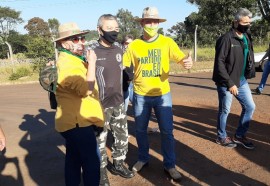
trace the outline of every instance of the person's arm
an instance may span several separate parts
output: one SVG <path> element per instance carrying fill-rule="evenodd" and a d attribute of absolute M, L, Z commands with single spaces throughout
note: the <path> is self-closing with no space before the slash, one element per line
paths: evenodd
<path fill-rule="evenodd" d="M 2 151 L 6 146 L 6 141 L 4 133 L 0 125 L 0 151 Z"/>
<path fill-rule="evenodd" d="M 191 52 L 188 53 L 188 56 L 185 56 L 185 55 L 173 39 L 169 38 L 168 43 L 170 48 L 169 51 L 169 56 L 170 60 L 175 62 L 179 64 L 179 63 L 186 69 L 190 69 L 193 65 L 192 57 L 191 56 Z"/>
<path fill-rule="evenodd" d="M 218 75 L 219 79 L 219 83 L 225 83 L 227 87 L 231 94 L 236 95 L 238 94 L 238 89 L 234 82 L 231 80 L 230 76 L 227 71 L 225 64 L 225 61 L 228 54 L 228 50 L 230 47 L 230 43 L 228 40 L 228 38 L 222 37 L 217 40 L 217 41 L 215 49 L 216 49 L 215 60 L 214 69 L 215 67 L 215 73 Z"/>
<path fill-rule="evenodd" d="M 87 57 L 88 64 L 88 68 L 87 75 L 86 79 L 89 85 L 89 93 L 91 94 L 94 88 L 96 76 L 95 74 L 96 68 L 96 61 L 97 57 L 94 51 L 92 50 L 87 50 L 86 59 Z"/>
<path fill-rule="evenodd" d="M 189 69 L 192 68 L 193 64 L 193 61 L 191 55 L 191 50 L 186 58 L 184 58 L 178 62 L 178 63 L 182 64 L 185 69 Z"/>
<path fill-rule="evenodd" d="M 133 73 L 134 69 L 132 63 L 130 67 L 127 67 L 123 70 L 127 73 L 128 77 L 128 81 L 132 81 L 134 76 L 134 71 Z"/>
<path fill-rule="evenodd" d="M 268 49 L 265 54 L 260 61 L 262 61 L 267 57 L 269 56 L 270 50 Z M 269 58 L 268 60 L 270 60 Z"/>

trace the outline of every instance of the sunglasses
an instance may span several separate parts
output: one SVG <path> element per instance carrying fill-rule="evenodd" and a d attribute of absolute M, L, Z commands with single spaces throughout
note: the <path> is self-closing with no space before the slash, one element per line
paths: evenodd
<path fill-rule="evenodd" d="M 85 41 L 85 36 L 73 36 L 75 37 L 71 37 L 66 40 L 70 40 L 75 44 L 79 43 L 80 39 L 82 43 L 85 43 L 86 39 Z"/>

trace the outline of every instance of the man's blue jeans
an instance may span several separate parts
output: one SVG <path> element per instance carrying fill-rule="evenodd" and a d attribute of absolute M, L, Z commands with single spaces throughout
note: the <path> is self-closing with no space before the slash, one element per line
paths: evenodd
<path fill-rule="evenodd" d="M 242 107 L 242 111 L 238 125 L 238 127 L 235 134 L 240 137 L 246 136 L 245 135 L 249 127 L 250 122 L 255 109 L 255 104 L 253 100 L 251 92 L 247 81 L 245 79 L 240 81 L 240 86 L 238 89 L 238 95 L 234 97 L 238 100 Z M 217 86 L 218 95 L 219 103 L 219 107 L 217 123 L 217 133 L 219 138 L 223 138 L 227 137 L 226 129 L 227 119 L 228 115 L 229 115 L 232 102 L 232 99 L 233 95 L 228 91 L 227 87 Z"/>
<path fill-rule="evenodd" d="M 174 145 L 175 145 L 173 133 L 173 122 L 172 103 L 171 92 L 161 96 L 142 96 L 134 93 L 133 102 L 135 120 L 136 128 L 136 138 L 138 146 L 138 160 L 144 162 L 148 162 L 150 158 L 149 151 L 149 146 L 147 130 L 152 108 L 153 108 L 156 116 L 161 134 L 161 146 L 162 154 L 164 159 L 163 161 L 164 167 L 168 169 L 175 167 L 175 154 Z"/>
<path fill-rule="evenodd" d="M 258 88 L 260 91 L 261 92 L 262 92 L 266 83 L 268 76 L 270 72 L 270 61 L 266 62 L 268 63 L 265 63 L 264 69 L 260 83 L 258 87 Z"/>

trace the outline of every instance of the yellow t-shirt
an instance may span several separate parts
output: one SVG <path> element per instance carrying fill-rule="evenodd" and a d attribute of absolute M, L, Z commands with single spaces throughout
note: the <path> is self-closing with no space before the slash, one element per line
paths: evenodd
<path fill-rule="evenodd" d="M 132 62 L 134 66 L 134 93 L 145 96 L 158 96 L 163 95 L 170 92 L 170 88 L 168 79 L 169 73 L 170 61 L 178 62 L 182 60 L 186 55 L 181 51 L 176 43 L 170 38 L 160 34 L 155 41 L 149 42 L 139 39 L 137 39 L 130 43 L 123 57 L 123 62 L 124 66 L 130 67 Z"/>

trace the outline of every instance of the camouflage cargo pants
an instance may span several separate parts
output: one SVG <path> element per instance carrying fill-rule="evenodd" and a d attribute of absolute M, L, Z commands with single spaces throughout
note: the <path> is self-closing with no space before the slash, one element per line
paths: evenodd
<path fill-rule="evenodd" d="M 125 160 L 128 149 L 128 136 L 127 119 L 126 114 L 124 108 L 124 103 L 116 107 L 113 107 L 105 108 L 104 113 L 105 111 L 105 118 L 104 129 L 103 131 L 97 139 L 97 140 L 99 147 L 101 159 L 101 167 L 103 168 L 107 166 L 107 159 L 106 144 L 108 132 L 109 128 L 111 130 L 114 140 L 113 144 L 112 145 L 112 155 L 113 159 L 118 160 Z"/>

